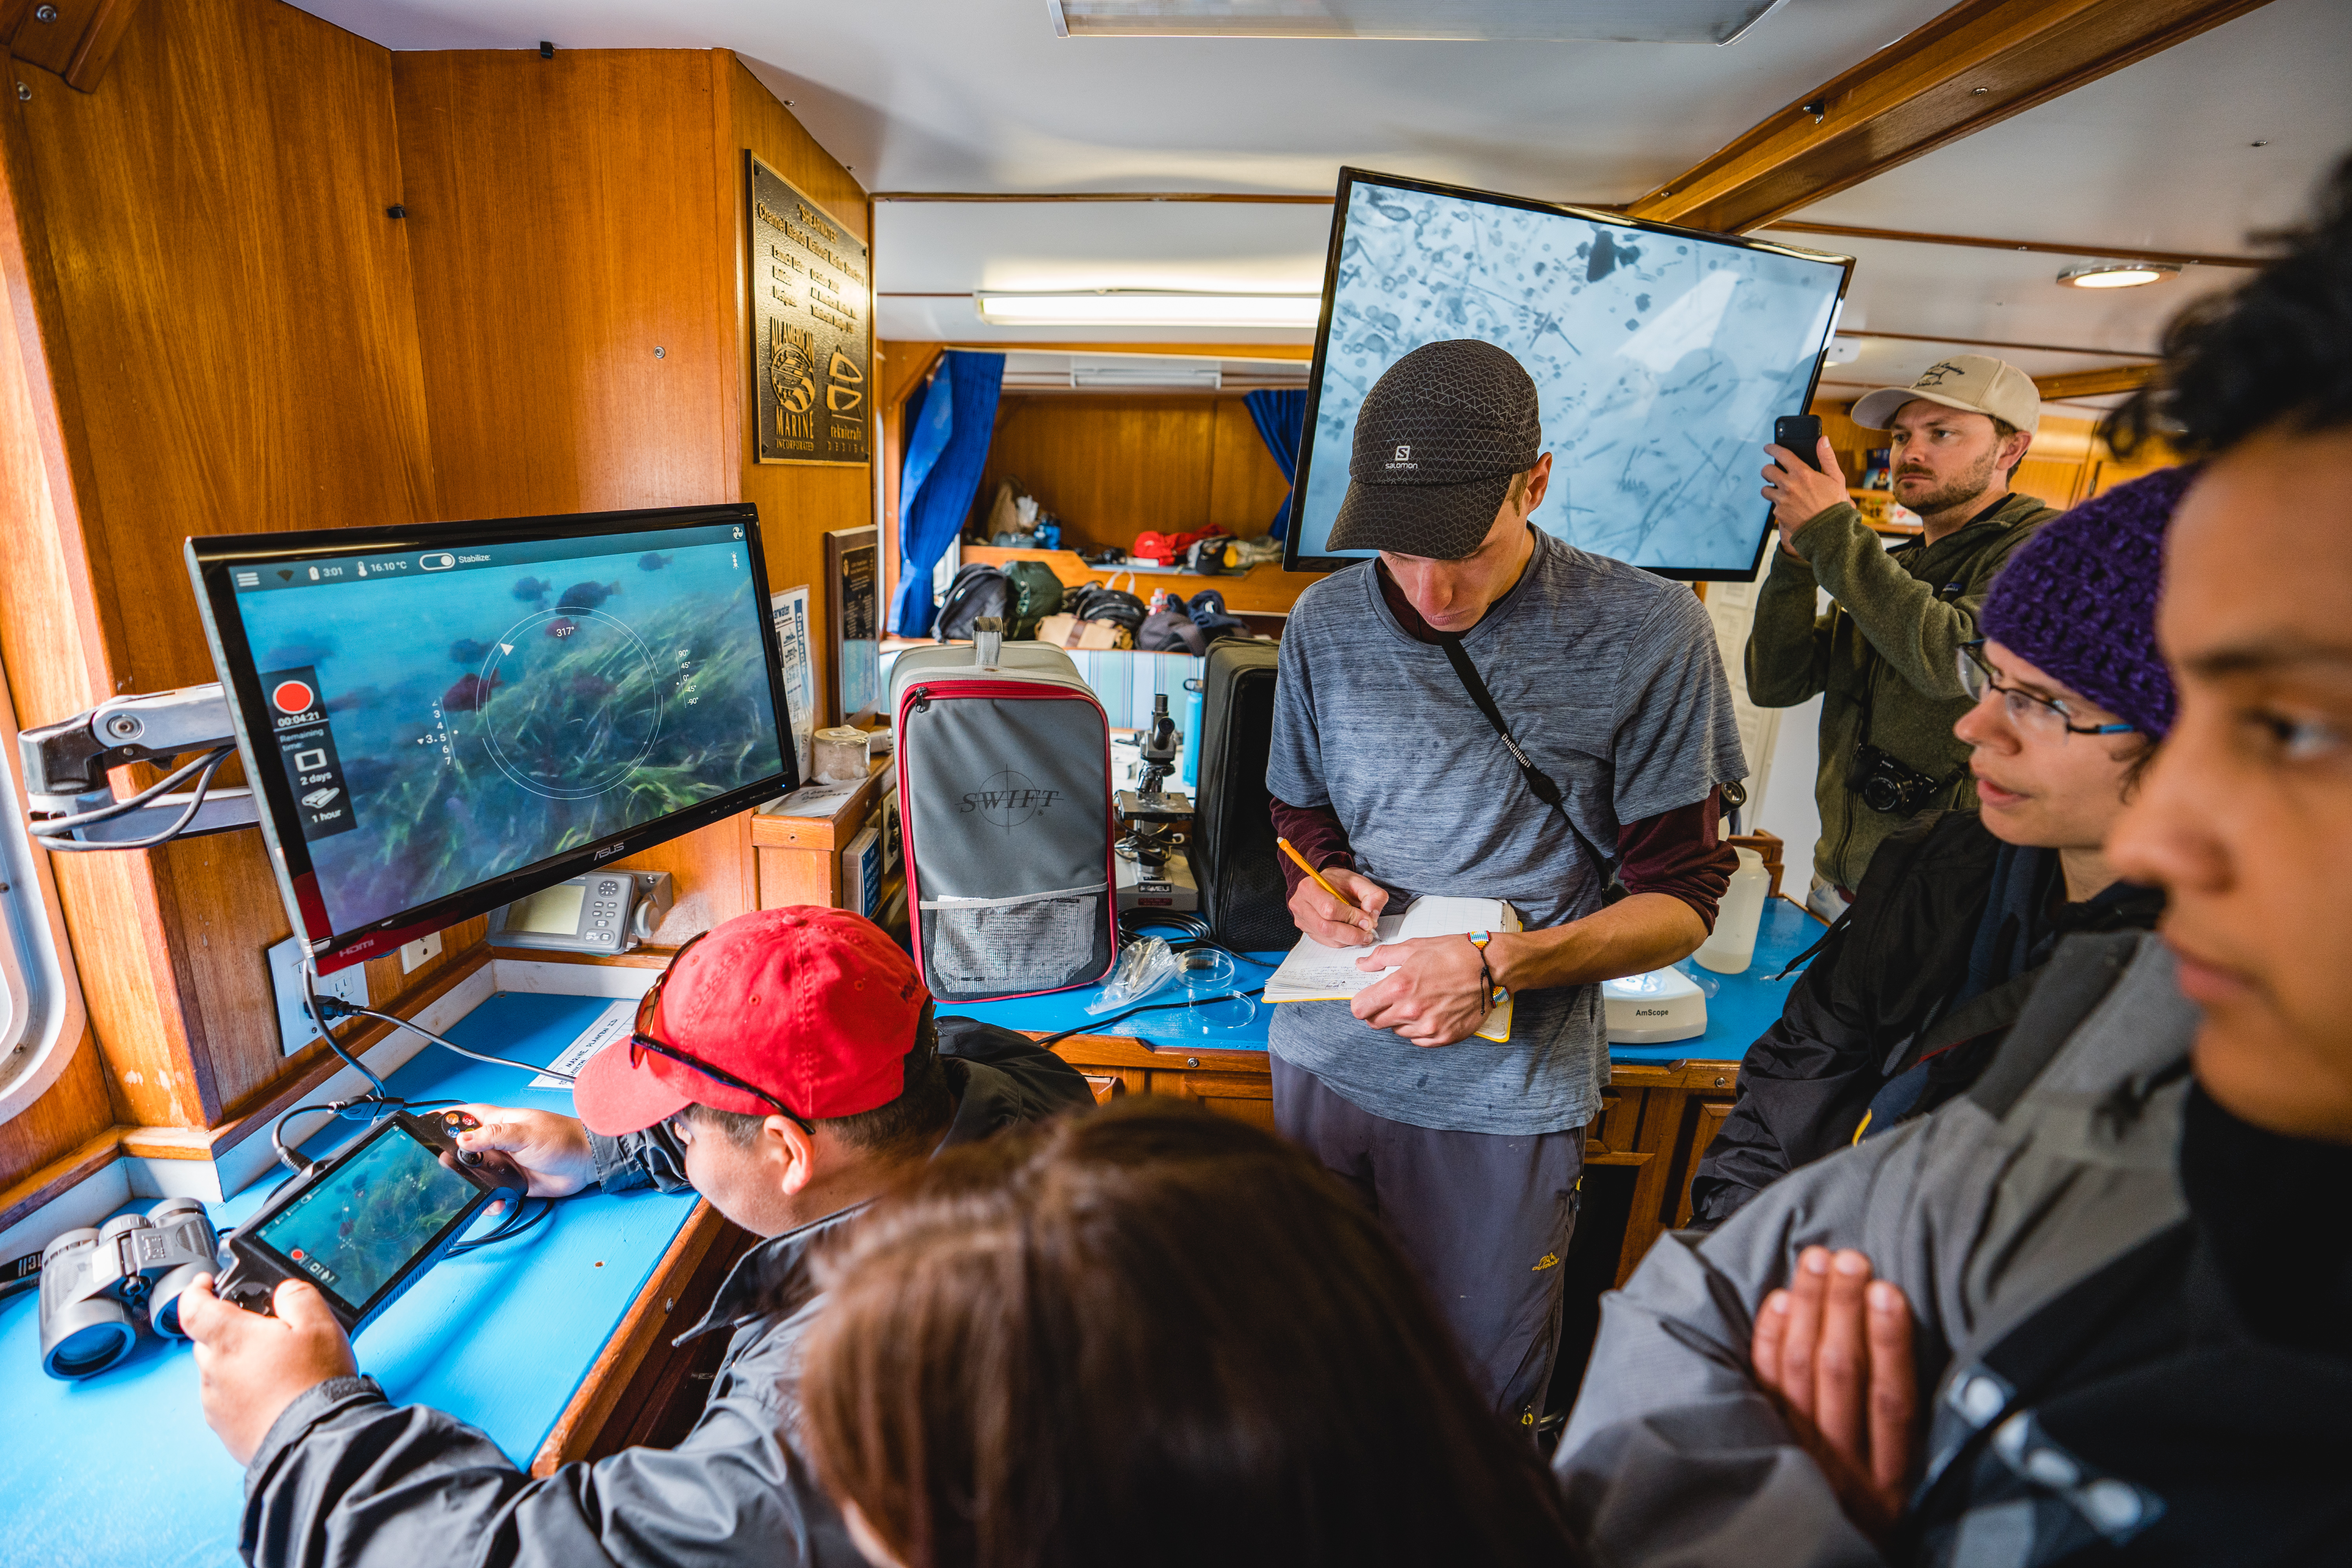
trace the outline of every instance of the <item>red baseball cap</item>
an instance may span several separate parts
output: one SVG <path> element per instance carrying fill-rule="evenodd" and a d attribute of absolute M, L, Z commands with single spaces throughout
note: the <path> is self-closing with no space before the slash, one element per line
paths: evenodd
<path fill-rule="evenodd" d="M 797 1116 L 812 1121 L 861 1114 L 895 1100 L 904 1089 L 903 1059 L 914 1045 L 927 994 L 908 954 L 870 921 L 845 910 L 803 905 L 755 911 L 721 923 L 673 961 L 646 1035 L 771 1093 Z M 694 1103 L 753 1115 L 772 1114 L 774 1106 L 669 1058 L 640 1049 L 633 1064 L 629 1039 L 607 1047 L 586 1063 L 573 1087 L 575 1110 L 591 1131 L 608 1137 L 643 1131 Z"/>

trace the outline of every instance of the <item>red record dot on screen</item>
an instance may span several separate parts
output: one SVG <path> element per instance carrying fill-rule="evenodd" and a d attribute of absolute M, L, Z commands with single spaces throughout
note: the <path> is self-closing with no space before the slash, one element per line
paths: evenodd
<path fill-rule="evenodd" d="M 290 714 L 305 711 L 312 706 L 314 700 L 312 689 L 306 683 L 299 680 L 288 680 L 280 683 L 272 690 L 271 699 L 273 703 L 279 710 Z"/>

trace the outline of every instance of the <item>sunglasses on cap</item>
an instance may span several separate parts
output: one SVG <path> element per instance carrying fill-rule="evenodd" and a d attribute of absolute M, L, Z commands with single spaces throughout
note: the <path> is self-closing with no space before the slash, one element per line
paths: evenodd
<path fill-rule="evenodd" d="M 632 1068 L 638 1067 L 648 1051 L 688 1068 L 719 1083 L 764 1101 L 811 1136 L 816 1132 L 813 1123 L 770 1092 L 729 1071 L 654 1037 L 650 1032 L 658 1009 L 660 994 L 679 963 L 709 932 L 706 931 L 696 934 L 680 946 L 664 970 L 640 999 L 630 1037 L 629 1060 Z"/>

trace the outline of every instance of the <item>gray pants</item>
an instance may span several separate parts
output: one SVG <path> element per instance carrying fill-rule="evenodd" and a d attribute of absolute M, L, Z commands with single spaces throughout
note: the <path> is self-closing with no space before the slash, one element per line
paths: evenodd
<path fill-rule="evenodd" d="M 1429 1129 L 1382 1118 L 1360 1109 L 1312 1074 L 1275 1056 L 1270 1060 L 1277 1128 L 1362 1194 L 1412 1260 L 1455 1333 L 1475 1378 L 1506 1418 L 1531 1429 L 1539 1416 L 1556 1356 L 1561 1324 L 1565 1258 L 1575 1219 L 1585 1137 L 1581 1128 L 1535 1135 L 1508 1136 Z"/>

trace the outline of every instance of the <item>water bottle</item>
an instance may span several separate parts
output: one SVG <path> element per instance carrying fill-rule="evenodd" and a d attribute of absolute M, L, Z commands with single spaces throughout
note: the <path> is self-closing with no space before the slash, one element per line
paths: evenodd
<path fill-rule="evenodd" d="M 1735 849 L 1739 862 L 1721 901 L 1712 933 L 1694 955 L 1698 964 L 1722 973 L 1741 973 L 1749 966 L 1771 878 L 1759 852 L 1742 847 Z"/>

